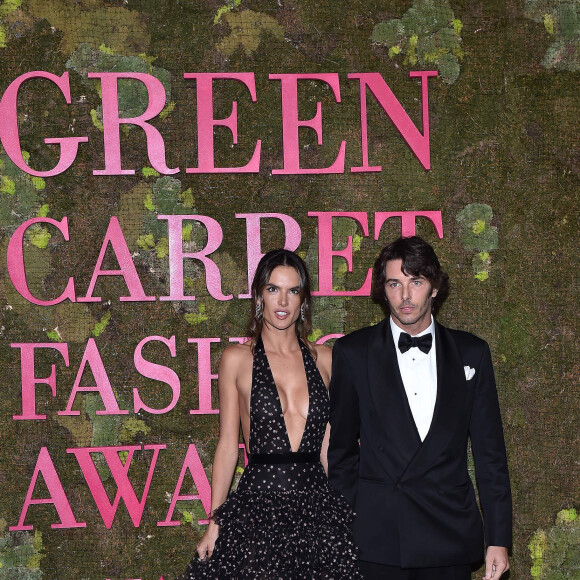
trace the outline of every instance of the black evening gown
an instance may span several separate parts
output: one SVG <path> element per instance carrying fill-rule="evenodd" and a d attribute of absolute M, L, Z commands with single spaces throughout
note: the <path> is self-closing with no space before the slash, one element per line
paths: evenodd
<path fill-rule="evenodd" d="M 250 413 L 249 462 L 236 489 L 215 512 L 214 517 L 220 528 L 213 555 L 205 560 L 193 559 L 181 580 L 209 579 L 286 580 L 351 580 L 361 578 L 357 563 L 357 551 L 353 543 L 350 525 L 354 514 L 341 495 L 329 486 L 320 458 L 321 447 L 329 415 L 328 393 L 312 355 L 304 344 L 300 342 L 309 392 L 309 407 L 305 428 L 298 451 L 292 452 L 278 393 L 261 338 L 254 349 Z"/>

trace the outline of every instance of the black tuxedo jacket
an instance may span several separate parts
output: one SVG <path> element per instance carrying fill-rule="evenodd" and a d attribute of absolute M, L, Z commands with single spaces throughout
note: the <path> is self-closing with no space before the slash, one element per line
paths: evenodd
<path fill-rule="evenodd" d="M 403 567 L 428 567 L 461 565 L 478 561 L 483 556 L 484 538 L 487 545 L 511 546 L 511 496 L 503 432 L 490 352 L 486 342 L 471 334 L 434 324 L 437 361 L 437 397 L 430 430 L 422 443 L 415 425 L 402 381 L 389 322 L 387 318 L 377 325 L 361 329 L 336 341 L 333 351 L 333 369 L 330 387 L 331 429 L 328 457 L 330 483 L 343 494 L 355 510 L 354 533 L 362 560 Z M 467 468 L 468 437 L 471 442 L 483 523 Z M 475 370 L 474 376 L 467 381 L 465 365 Z"/>

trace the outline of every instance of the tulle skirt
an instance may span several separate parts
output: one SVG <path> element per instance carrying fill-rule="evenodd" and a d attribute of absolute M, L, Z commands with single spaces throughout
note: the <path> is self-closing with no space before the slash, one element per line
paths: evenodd
<path fill-rule="evenodd" d="M 253 491 L 249 489 L 241 489 L 231 494 L 224 504 L 217 509 L 214 516 L 219 527 L 219 534 L 212 556 L 206 560 L 193 559 L 181 580 L 207 579 L 324 580 L 351 580 L 361 578 L 357 562 L 357 551 L 353 543 L 350 525 L 354 514 L 345 500 L 324 481 L 308 489 L 277 491 Z"/>

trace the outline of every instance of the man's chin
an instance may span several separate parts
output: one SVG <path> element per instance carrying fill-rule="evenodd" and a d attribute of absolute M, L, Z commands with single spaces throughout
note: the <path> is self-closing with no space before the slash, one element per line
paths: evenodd
<path fill-rule="evenodd" d="M 398 312 L 394 313 L 391 310 L 391 314 L 395 320 L 395 323 L 402 327 L 409 328 L 418 325 L 423 325 L 422 321 L 427 317 L 427 313 L 421 314 L 414 313 L 409 315 L 402 315 Z"/>
<path fill-rule="evenodd" d="M 391 312 L 394 318 L 403 325 L 408 326 L 415 324 L 419 321 L 421 317 L 414 314 L 405 315 L 398 312 Z"/>
<path fill-rule="evenodd" d="M 407 326 L 412 326 L 416 324 L 420 320 L 418 319 L 404 319 L 398 318 L 399 321 L 402 325 Z"/>

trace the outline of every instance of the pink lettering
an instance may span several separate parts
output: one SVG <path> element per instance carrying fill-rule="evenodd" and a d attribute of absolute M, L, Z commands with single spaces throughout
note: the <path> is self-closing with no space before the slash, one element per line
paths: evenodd
<path fill-rule="evenodd" d="M 271 174 L 319 174 L 344 173 L 345 153 L 346 141 L 341 142 L 339 152 L 334 162 L 330 167 L 320 168 L 301 168 L 299 157 L 299 127 L 309 127 L 316 132 L 319 147 L 323 143 L 322 128 L 322 121 L 321 102 L 317 101 L 317 111 L 314 117 L 308 120 L 299 120 L 298 115 L 298 80 L 316 80 L 324 82 L 330 86 L 337 102 L 341 102 L 338 73 L 322 73 L 320 74 L 270 74 L 269 79 L 277 79 L 281 81 L 282 101 L 283 146 L 284 164 L 282 169 L 273 169 Z"/>
<path fill-rule="evenodd" d="M 223 231 L 218 222 L 211 217 L 199 215 L 159 215 L 158 219 L 168 219 L 170 290 L 170 295 L 166 297 L 160 297 L 160 300 L 195 300 L 195 296 L 185 296 L 183 292 L 183 258 L 192 258 L 201 261 L 205 268 L 206 274 L 206 286 L 211 296 L 215 299 L 225 301 L 233 298 L 232 294 L 224 295 L 221 290 L 221 275 L 218 267 L 213 260 L 209 259 L 208 255 L 216 251 L 219 247 L 223 239 Z M 200 222 L 206 227 L 208 238 L 205 248 L 197 252 L 183 253 L 182 224 L 183 220 L 192 220 Z"/>
<path fill-rule="evenodd" d="M 44 217 L 28 219 L 16 229 L 9 242 L 7 250 L 7 267 L 10 278 L 14 287 L 20 295 L 30 302 L 37 305 L 48 306 L 55 305 L 68 299 L 75 303 L 75 296 L 74 279 L 70 277 L 64 291 L 58 298 L 51 300 L 42 300 L 33 296 L 28 287 L 24 257 L 24 236 L 27 229 L 31 226 L 37 223 L 43 223 L 52 225 L 58 229 L 63 235 L 65 240 L 69 241 L 68 224 L 68 220 L 66 216 L 59 222 L 50 218 Z"/>
<path fill-rule="evenodd" d="M 403 212 L 377 212 L 375 215 L 375 240 L 377 240 L 384 222 L 390 218 L 397 217 L 401 218 L 401 237 L 407 237 L 416 235 L 416 217 L 425 217 L 431 221 L 435 226 L 439 239 L 443 238 L 443 228 L 441 211 L 405 211 Z"/>
<path fill-rule="evenodd" d="M 45 138 L 44 143 L 49 144 L 60 144 L 60 157 L 58 163 L 53 169 L 45 171 L 38 171 L 29 167 L 23 158 L 19 137 L 17 104 L 19 88 L 28 80 L 40 78 L 49 80 L 59 88 L 69 105 L 71 101 L 68 71 L 59 76 L 43 71 L 35 71 L 21 75 L 8 86 L 0 102 L 0 139 L 7 154 L 17 167 L 28 174 L 39 177 L 48 177 L 57 175 L 68 169 L 73 163 L 76 157 L 78 149 L 80 143 L 88 141 L 88 137 Z"/>
<path fill-rule="evenodd" d="M 372 270 L 369 268 L 363 285 L 357 290 L 335 290 L 333 283 L 333 257 L 338 256 L 346 261 L 349 273 L 353 271 L 353 241 L 352 236 L 348 236 L 345 250 L 333 250 L 332 218 L 348 218 L 353 219 L 362 227 L 364 236 L 369 236 L 368 222 L 366 212 L 309 212 L 308 215 L 318 217 L 319 259 L 319 270 L 318 274 L 319 290 L 313 292 L 314 295 L 333 296 L 366 296 L 370 293 Z"/>
<path fill-rule="evenodd" d="M 100 253 L 85 297 L 79 297 L 77 302 L 100 302 L 101 298 L 92 296 L 97 281 L 100 276 L 122 276 L 129 290 L 129 296 L 121 296 L 119 301 L 154 301 L 156 297 L 150 296 L 146 296 L 142 286 L 117 217 L 112 216 L 102 244 Z M 109 242 L 120 266 L 120 270 L 103 270 L 101 268 L 107 249 Z"/>
<path fill-rule="evenodd" d="M 253 102 L 257 101 L 256 94 L 254 73 L 186 73 L 183 78 L 196 80 L 198 138 L 198 168 L 187 168 L 186 173 L 255 173 L 259 172 L 261 140 L 257 141 L 251 160 L 244 167 L 216 167 L 214 159 L 214 127 L 219 126 L 227 127 L 232 132 L 234 145 L 238 145 L 237 119 L 237 101 L 232 102 L 232 113 L 225 119 L 215 119 L 213 108 L 213 80 L 235 80 L 241 82 L 248 88 Z"/>
<path fill-rule="evenodd" d="M 174 526 L 180 526 L 180 520 L 170 520 L 174 512 L 177 501 L 188 500 L 200 500 L 206 513 L 209 514 L 211 507 L 211 490 L 209 482 L 195 445 L 190 443 L 183 463 L 176 487 L 173 494 L 169 509 L 165 520 L 157 522 L 159 527 Z M 185 476 L 188 470 L 191 475 L 198 494 L 180 494 Z M 198 524 L 207 523 L 207 520 L 199 520 Z"/>
<path fill-rule="evenodd" d="M 325 344 L 327 341 L 339 338 L 343 336 L 343 334 L 339 333 L 335 333 L 337 334 L 328 334 L 319 338 L 320 339 L 316 340 L 316 344 Z"/>
<path fill-rule="evenodd" d="M 52 396 L 56 397 L 56 368 L 55 364 L 51 364 L 51 372 L 48 377 L 38 378 L 35 377 L 35 362 L 34 358 L 35 350 L 39 348 L 55 349 L 60 353 L 64 360 L 67 367 L 69 365 L 68 346 L 66 343 L 12 343 L 11 348 L 21 348 L 21 381 L 22 403 L 22 415 L 13 415 L 13 419 L 17 420 L 46 419 L 46 415 L 36 413 L 36 396 L 35 385 L 40 383 L 47 384 L 51 389 Z"/>
<path fill-rule="evenodd" d="M 73 453 L 76 457 L 95 502 L 107 529 L 111 528 L 114 519 L 121 499 L 123 499 L 134 526 L 139 527 L 160 449 L 165 449 L 166 445 L 144 445 L 143 450 L 153 450 L 153 455 L 142 495 L 140 501 L 137 497 L 132 484 L 128 477 L 128 473 L 135 450 L 141 450 L 141 446 L 118 446 L 77 448 L 67 449 L 67 453 Z M 103 453 L 108 466 L 117 486 L 117 490 L 114 501 L 111 503 L 90 453 Z M 124 464 L 119 455 L 120 451 L 128 454 Z"/>
<path fill-rule="evenodd" d="M 230 337 L 229 340 L 229 342 L 236 342 L 242 344 L 246 342 L 251 339 L 248 337 Z"/>
<path fill-rule="evenodd" d="M 163 109 L 166 99 L 165 89 L 160 81 L 152 75 L 132 72 L 96 72 L 88 74 L 88 78 L 101 78 L 103 130 L 105 165 L 105 170 L 94 170 L 93 175 L 132 175 L 136 172 L 132 169 L 122 170 L 121 158 L 120 135 L 119 129 L 121 124 L 132 124 L 141 127 L 146 134 L 148 156 L 153 168 L 161 174 L 176 174 L 180 168 L 171 169 L 167 167 L 165 160 L 165 148 L 163 138 L 159 131 L 148 122 L 159 114 Z M 149 100 L 146 111 L 140 116 L 129 118 L 119 118 L 118 88 L 117 84 L 119 79 L 130 79 L 141 82 L 145 85 L 149 96 Z"/>
<path fill-rule="evenodd" d="M 104 404 L 105 409 L 96 411 L 96 415 L 119 415 L 128 414 L 129 410 L 120 410 L 117 403 L 113 390 L 101 358 L 94 338 L 89 338 L 83 356 L 65 411 L 59 411 L 58 415 L 80 415 L 80 411 L 71 410 L 78 392 L 99 392 Z M 80 382 L 83 376 L 87 363 L 90 368 L 97 386 L 89 386 L 81 387 Z"/>
<path fill-rule="evenodd" d="M 175 336 L 171 336 L 169 339 L 159 336 L 150 336 L 140 341 L 134 353 L 134 362 L 136 370 L 145 377 L 166 383 L 171 388 L 172 394 L 172 399 L 168 406 L 161 409 L 157 409 L 150 407 L 143 402 L 139 394 L 139 389 L 133 387 L 134 401 L 134 413 L 138 413 L 141 409 L 152 414 L 163 414 L 172 410 L 178 402 L 180 395 L 180 381 L 178 375 L 171 369 L 165 366 L 150 362 L 146 360 L 142 357 L 142 350 L 144 345 L 152 341 L 158 341 L 168 346 L 172 357 L 176 357 L 176 347 Z"/>
<path fill-rule="evenodd" d="M 187 342 L 197 344 L 198 356 L 198 386 L 199 406 L 199 410 L 190 410 L 190 414 L 217 414 L 220 410 L 212 408 L 212 380 L 216 380 L 219 375 L 211 373 L 211 344 L 220 342 L 220 338 L 189 338 Z"/>
<path fill-rule="evenodd" d="M 244 443 L 241 443 L 238 445 L 239 449 L 243 451 L 243 464 L 244 468 L 247 467 L 248 463 L 248 455 L 246 451 L 246 448 Z"/>
<path fill-rule="evenodd" d="M 53 504 L 56 510 L 61 523 L 51 524 L 52 529 L 86 527 L 86 523 L 76 521 L 63 487 L 55 468 L 49 453 L 46 447 L 42 447 L 40 451 L 31 481 L 26 496 L 17 526 L 9 526 L 10 531 L 14 531 L 33 530 L 33 525 L 24 525 L 24 523 L 30 505 Z M 37 478 L 41 474 L 49 493 L 49 498 L 33 498 L 33 493 L 36 486 Z"/>
<path fill-rule="evenodd" d="M 291 251 L 295 251 L 299 246 L 301 239 L 301 230 L 298 222 L 288 215 L 276 213 L 253 213 L 251 214 L 236 214 L 235 218 L 242 218 L 246 220 L 247 251 L 248 271 L 248 293 L 244 294 L 239 294 L 237 298 L 251 298 L 250 288 L 258 263 L 263 256 L 261 244 L 261 219 L 272 218 L 282 221 L 284 228 L 284 248 Z"/>
<path fill-rule="evenodd" d="M 379 73 L 355 73 L 347 75 L 349 79 L 359 79 L 360 87 L 361 121 L 362 156 L 363 166 L 351 167 L 351 172 L 366 172 L 381 171 L 381 166 L 370 166 L 368 159 L 368 132 L 366 90 L 367 86 L 418 159 L 426 171 L 430 169 L 429 123 L 428 106 L 428 78 L 437 76 L 437 71 L 411 71 L 409 77 L 421 77 L 422 99 L 422 116 L 423 136 L 418 130 L 394 94 Z"/>

